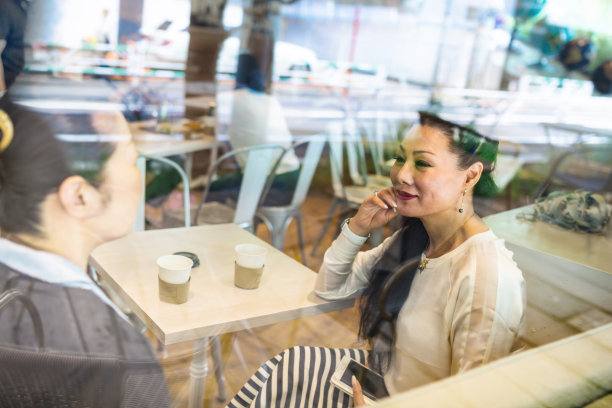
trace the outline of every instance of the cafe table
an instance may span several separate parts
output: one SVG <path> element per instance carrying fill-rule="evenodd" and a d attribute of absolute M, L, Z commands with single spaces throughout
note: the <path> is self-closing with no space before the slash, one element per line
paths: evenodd
<path fill-rule="evenodd" d="M 201 407 L 204 399 L 204 379 L 208 370 L 206 360 L 207 346 L 209 337 L 351 307 L 355 299 L 327 301 L 316 296 L 313 291 L 316 273 L 233 223 L 192 227 L 134 232 L 124 238 L 104 244 L 96 249 L 90 257 L 90 264 L 104 281 L 120 296 L 131 309 L 164 345 L 194 340 L 194 354 L 190 370 L 190 386 L 189 407 Z M 170 304 L 159 300 L 156 258 L 179 251 L 187 251 L 196 254 L 200 261 L 200 266 L 193 269 L 188 300 L 182 304 Z M 234 286 L 234 246 L 243 243 L 256 243 L 268 249 L 261 284 L 257 289 L 247 290 Z"/>
<path fill-rule="evenodd" d="M 485 217 L 483 221 L 492 229 L 495 234 L 506 241 L 511 247 L 526 249 L 566 260 L 589 268 L 608 273 L 612 273 L 612 264 L 611 260 L 612 248 L 612 231 L 608 231 L 608 235 L 598 234 L 590 234 L 566 230 L 558 226 L 541 221 L 528 221 L 516 216 L 522 214 L 528 214 L 532 212 L 533 204 Z"/>

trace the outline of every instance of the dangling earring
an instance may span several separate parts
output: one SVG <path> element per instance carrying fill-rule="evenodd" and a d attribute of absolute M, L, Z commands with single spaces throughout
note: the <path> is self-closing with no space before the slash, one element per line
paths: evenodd
<path fill-rule="evenodd" d="M 464 197 L 467 192 L 467 188 L 466 191 L 465 189 L 462 195 L 460 207 L 458 211 L 459 213 L 463 213 L 464 211 L 463 207 Z"/>

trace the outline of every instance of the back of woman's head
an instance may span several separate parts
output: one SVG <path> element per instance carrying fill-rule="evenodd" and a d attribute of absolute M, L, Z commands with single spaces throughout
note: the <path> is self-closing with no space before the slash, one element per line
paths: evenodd
<path fill-rule="evenodd" d="M 41 116 L 12 103 L 6 97 L 0 100 L 0 110 L 5 112 L 4 118 L 5 124 L 2 127 L 3 139 L 13 138 L 0 154 L 0 228 L 3 232 L 18 233 L 39 233 L 40 215 L 40 205 L 48 194 L 56 190 L 64 179 L 72 174 L 67 163 L 65 152 L 50 127 Z M 8 119 L 12 125 L 12 135 L 9 134 L 11 126 L 6 123 Z"/>
<path fill-rule="evenodd" d="M 57 191 L 64 180 L 72 175 L 78 174 L 94 184 L 101 181 L 104 165 L 112 153 L 114 144 L 78 142 L 63 143 L 58 137 L 63 133 L 62 128 L 71 128 L 70 124 L 65 115 L 52 115 L 33 111 L 12 102 L 6 96 L 0 100 L 0 110 L 3 123 L 0 131 L 5 142 L 0 152 L 0 229 L 4 233 L 20 233 L 41 234 L 41 205 L 49 194 Z"/>
<path fill-rule="evenodd" d="M 245 86 L 253 90 L 263 92 L 265 91 L 265 80 L 258 61 L 252 54 L 244 53 L 239 55 L 236 73 L 236 83 L 237 87 Z"/>

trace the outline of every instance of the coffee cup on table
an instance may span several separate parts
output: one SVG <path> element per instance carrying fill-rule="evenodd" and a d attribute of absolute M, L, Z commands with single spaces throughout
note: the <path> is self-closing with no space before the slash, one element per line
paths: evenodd
<path fill-rule="evenodd" d="M 258 287 L 260 283 L 264 267 L 267 250 L 262 246 L 255 244 L 240 244 L 235 247 L 235 273 L 234 282 L 235 286 L 245 289 L 254 289 Z"/>
<path fill-rule="evenodd" d="M 157 259 L 158 271 L 159 299 L 166 302 L 179 304 L 186 302 L 188 298 L 191 276 L 191 270 L 193 265 L 193 261 L 187 257 L 180 255 L 166 255 Z"/>

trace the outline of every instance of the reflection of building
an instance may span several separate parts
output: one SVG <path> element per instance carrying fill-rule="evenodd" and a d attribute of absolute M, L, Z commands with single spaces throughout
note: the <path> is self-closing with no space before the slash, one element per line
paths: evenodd
<path fill-rule="evenodd" d="M 442 0 L 427 1 L 410 13 L 396 7 L 374 2 L 364 4 L 357 16 L 355 5 L 347 2 L 325 3 L 305 0 L 282 9 L 283 25 L 279 39 L 313 49 L 321 60 L 348 62 L 354 25 L 358 18 L 358 26 L 353 63 L 374 66 L 384 66 L 389 76 L 414 83 L 429 84 L 436 82 L 442 86 L 464 87 L 467 83 L 469 73 L 475 71 L 471 65 L 475 60 L 479 65 L 488 64 L 502 70 L 498 58 L 492 57 L 485 61 L 474 54 L 498 49 L 502 52 L 507 45 L 508 37 L 497 36 L 494 31 L 488 31 L 480 38 L 476 38 L 481 12 L 473 13 L 472 2 L 456 1 L 450 3 L 449 18 L 445 19 L 448 1 Z M 437 78 L 433 78 L 438 63 Z"/>
<path fill-rule="evenodd" d="M 116 43 L 119 17 L 119 2 L 91 1 L 84 2 L 77 0 L 47 0 L 43 1 L 32 1 L 29 9 L 26 36 L 26 43 L 40 42 L 53 45 L 67 47 L 80 47 L 84 41 L 97 39 L 98 30 L 102 23 L 102 17 L 104 10 L 108 10 L 108 30 L 111 43 Z M 82 16 L 92 16 L 86 18 Z"/>

